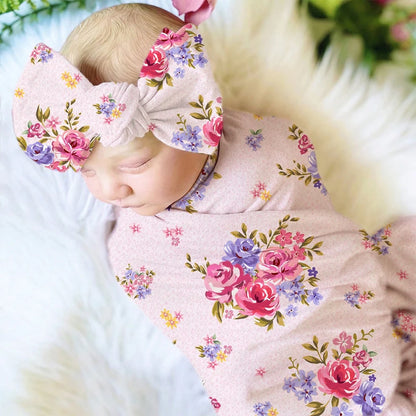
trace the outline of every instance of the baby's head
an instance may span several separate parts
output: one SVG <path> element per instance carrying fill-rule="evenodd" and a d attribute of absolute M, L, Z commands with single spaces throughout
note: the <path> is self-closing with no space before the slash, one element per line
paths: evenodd
<path fill-rule="evenodd" d="M 203 50 L 202 38 L 191 24 L 186 25 L 177 17 L 157 7 L 135 3 L 115 6 L 93 14 L 73 30 L 63 46 L 60 55 L 43 44 L 37 46 L 31 56 L 32 65 L 28 65 L 29 76 L 24 74 L 22 84 L 25 93 L 16 99 L 14 108 L 15 128 L 19 143 L 29 157 L 51 169 L 64 170 L 70 168 L 81 171 L 90 190 L 98 199 L 118 206 L 131 208 L 142 215 L 153 215 L 165 209 L 188 193 L 198 177 L 209 155 L 215 155 L 222 130 L 222 112 L 219 94 Z M 26 92 L 34 82 L 42 84 L 42 77 L 50 89 L 47 94 L 40 84 L 32 95 Z"/>
<path fill-rule="evenodd" d="M 95 85 L 108 81 L 117 82 L 125 82 L 136 84 L 139 77 L 141 67 L 154 43 L 162 31 L 166 27 L 175 32 L 184 26 L 184 22 L 169 12 L 154 6 L 136 3 L 130 3 L 113 6 L 94 13 L 78 25 L 69 35 L 61 49 L 61 53 L 75 66 Z"/>

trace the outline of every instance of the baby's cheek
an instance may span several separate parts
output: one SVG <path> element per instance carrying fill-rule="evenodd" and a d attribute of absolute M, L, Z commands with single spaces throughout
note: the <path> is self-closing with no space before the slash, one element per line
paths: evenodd
<path fill-rule="evenodd" d="M 93 177 L 89 177 L 85 175 L 82 175 L 82 176 L 87 187 L 93 196 L 98 199 L 102 199 L 102 197 L 100 187 L 98 181 Z"/>

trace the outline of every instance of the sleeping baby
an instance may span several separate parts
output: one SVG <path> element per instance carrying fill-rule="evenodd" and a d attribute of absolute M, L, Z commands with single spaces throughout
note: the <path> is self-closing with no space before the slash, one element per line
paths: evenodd
<path fill-rule="evenodd" d="M 300 126 L 277 117 L 263 117 L 223 108 L 220 93 L 213 77 L 202 37 L 197 28 L 156 7 L 126 3 L 93 14 L 72 32 L 60 53 L 41 43 L 35 47 L 16 89 L 13 113 L 16 136 L 22 149 L 33 161 L 50 169 L 80 171 L 94 197 L 116 206 L 117 221 L 107 244 L 115 276 L 124 291 L 187 356 L 201 378 L 213 407 L 213 414 L 224 416 L 293 416 L 416 415 L 416 321 L 415 312 L 416 282 L 416 217 L 403 218 L 371 235 L 334 211 L 319 173 L 313 143 Z"/>

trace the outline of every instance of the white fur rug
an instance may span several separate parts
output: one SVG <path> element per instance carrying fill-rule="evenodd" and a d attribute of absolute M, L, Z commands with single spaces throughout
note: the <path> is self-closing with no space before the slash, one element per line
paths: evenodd
<path fill-rule="evenodd" d="M 0 48 L 0 226 L 0 407 L 3 415 L 116 416 L 206 416 L 213 413 L 199 381 L 184 357 L 152 326 L 120 289 L 112 275 L 107 261 L 104 240 L 111 223 L 111 209 L 90 196 L 78 175 L 51 172 L 31 162 L 18 147 L 12 130 L 10 114 L 12 94 L 30 50 L 40 40 L 58 49 L 71 29 L 92 11 L 115 3 L 104 0 L 87 11 L 71 10 L 42 19 L 11 39 L 9 46 Z M 319 66 L 314 63 L 312 42 L 305 25 L 296 13 L 295 0 L 219 0 L 212 18 L 201 26 L 227 105 L 261 113 L 282 115 L 294 120 L 312 137 L 317 149 L 321 171 L 336 207 L 371 232 L 401 215 L 416 213 L 416 96 L 391 73 L 377 83 L 369 80 L 364 70 L 356 70 L 352 64 L 340 69 L 335 51 L 330 52 Z M 170 1 L 152 1 L 171 10 Z"/>

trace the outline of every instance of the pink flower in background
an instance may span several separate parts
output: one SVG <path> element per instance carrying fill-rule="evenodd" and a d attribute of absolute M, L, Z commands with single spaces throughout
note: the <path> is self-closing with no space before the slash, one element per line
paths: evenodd
<path fill-rule="evenodd" d="M 372 360 L 372 359 L 367 351 L 363 350 L 362 350 L 358 352 L 353 356 L 353 361 L 352 365 L 354 366 L 358 366 L 361 365 L 366 368 L 371 364 Z"/>
<path fill-rule="evenodd" d="M 180 15 L 185 14 L 185 22 L 194 24 L 198 25 L 209 17 L 214 9 L 216 0 L 172 0 L 172 4 L 178 11 Z"/>
<path fill-rule="evenodd" d="M 360 372 L 357 366 L 353 366 L 349 360 L 338 360 L 333 362 L 329 361 L 326 366 L 319 369 L 317 374 L 320 383 L 322 387 L 318 388 L 325 393 L 333 395 L 336 397 L 350 399 L 355 395 L 361 384 Z"/>

